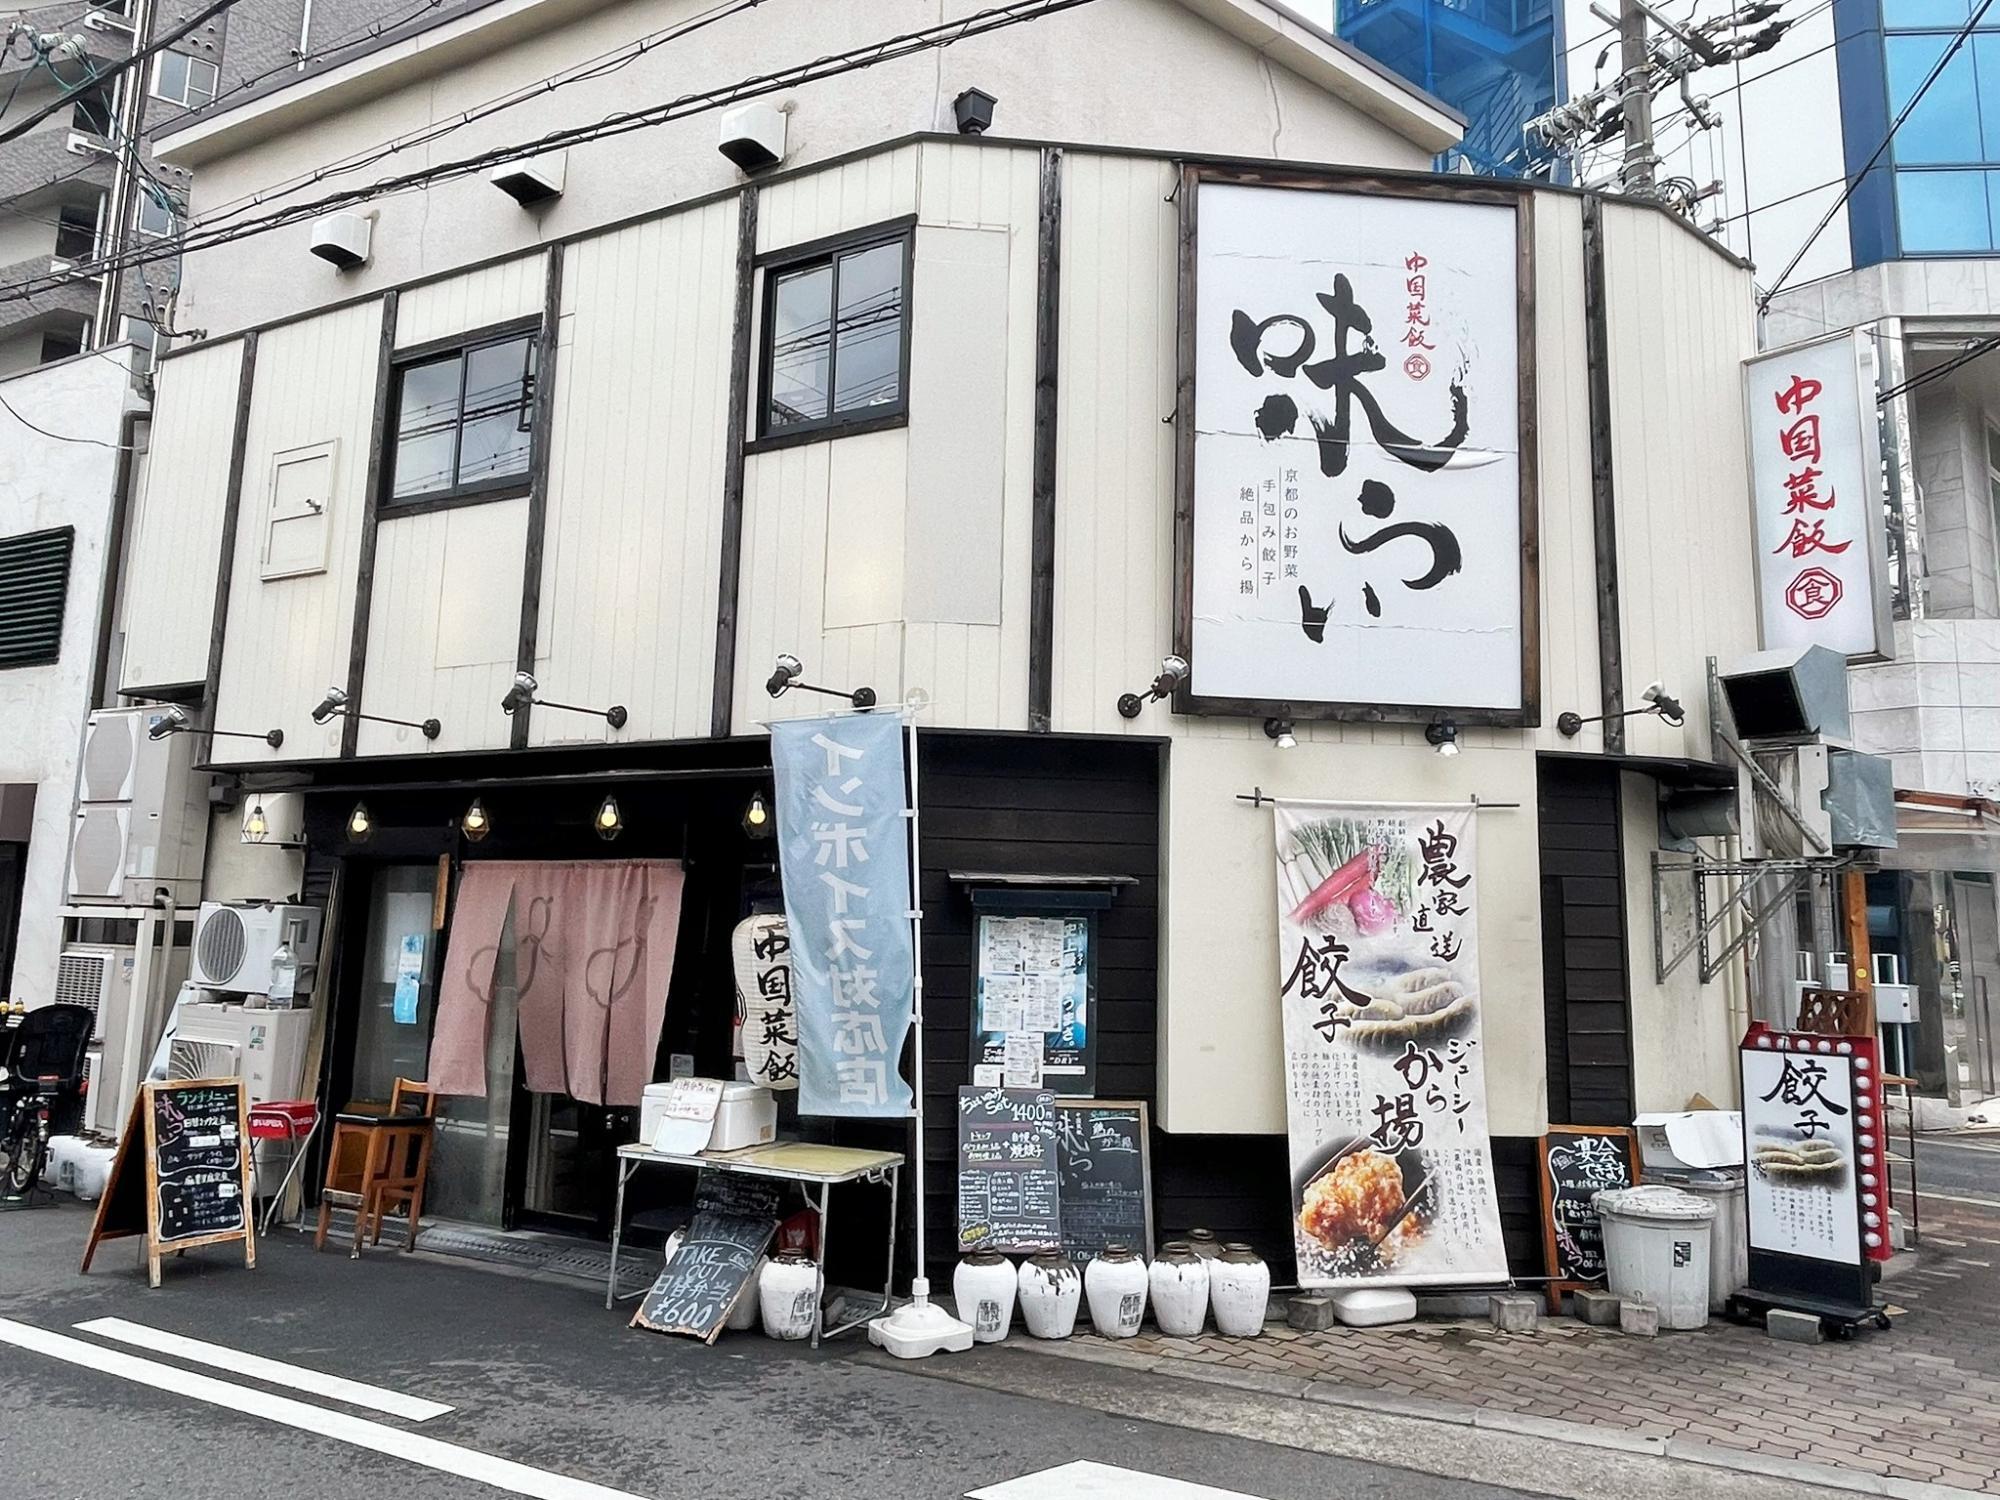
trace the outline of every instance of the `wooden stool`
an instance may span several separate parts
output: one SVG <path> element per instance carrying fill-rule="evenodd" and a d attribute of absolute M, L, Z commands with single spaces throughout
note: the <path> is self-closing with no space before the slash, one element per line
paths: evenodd
<path fill-rule="evenodd" d="M 420 1219 L 432 1145 L 434 1092 L 426 1084 L 397 1078 L 387 1114 L 341 1113 L 335 1116 L 327 1176 L 322 1195 L 314 1249 L 321 1249 L 327 1237 L 333 1205 L 353 1206 L 357 1214 L 351 1257 L 357 1259 L 365 1237 L 380 1245 L 384 1214 L 398 1206 L 406 1207 L 408 1228 L 402 1250 L 413 1250 Z"/>

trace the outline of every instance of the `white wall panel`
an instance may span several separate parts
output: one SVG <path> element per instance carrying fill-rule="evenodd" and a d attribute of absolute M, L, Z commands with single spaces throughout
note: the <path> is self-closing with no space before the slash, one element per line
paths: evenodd
<path fill-rule="evenodd" d="M 362 709 L 369 714 L 416 721 L 437 717 L 442 729 L 436 742 L 426 742 L 418 730 L 364 721 L 359 728 L 358 753 L 406 755 L 435 751 L 505 748 L 512 725 L 499 706 L 515 671 L 529 500 L 523 497 L 403 517 L 385 517 L 378 526 Z"/>
<path fill-rule="evenodd" d="M 230 460 L 240 385 L 243 341 L 230 340 L 165 361 L 158 370 L 150 453 L 131 552 L 126 560 L 125 651 L 119 682 L 126 687 L 156 687 L 204 680 L 207 671 Z"/>
<path fill-rule="evenodd" d="M 770 185 L 760 193 L 757 249 L 762 254 L 861 229 L 917 212 L 919 148 L 912 145 L 889 153 L 862 158 L 813 174 Z"/>
<path fill-rule="evenodd" d="M 399 302 L 396 345 L 399 350 L 512 320 L 538 316 L 544 309 L 546 290 L 545 254 L 524 256 L 404 291 Z"/>
<path fill-rule="evenodd" d="M 565 251 L 536 671 L 549 698 L 594 706 L 625 703 L 632 717 L 618 739 L 667 739 L 706 735 L 710 728 L 739 207 L 732 199 L 574 244 Z M 610 738 L 607 724 L 584 715 L 551 712 L 535 714 L 530 737 L 538 744 Z"/>
<path fill-rule="evenodd" d="M 247 763 L 331 757 L 339 754 L 341 723 L 313 726 L 309 714 L 330 685 L 345 685 L 350 654 L 371 429 L 382 331 L 380 303 L 368 302 L 267 331 L 260 336 L 248 428 L 243 494 L 216 716 L 216 727 L 253 733 L 281 727 L 287 739 L 281 751 L 270 751 L 245 739 L 222 742 L 216 758 Z M 328 567 L 322 572 L 266 581 L 260 577 L 261 527 L 247 523 L 264 512 L 273 455 L 324 441 L 339 444 L 328 508 Z"/>

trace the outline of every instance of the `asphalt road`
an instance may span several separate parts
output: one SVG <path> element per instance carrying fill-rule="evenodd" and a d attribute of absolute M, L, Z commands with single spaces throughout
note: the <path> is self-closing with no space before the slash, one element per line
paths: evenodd
<path fill-rule="evenodd" d="M 1921 1190 L 1925 1195 L 1937 1194 L 1968 1198 L 1987 1203 L 2000 1204 L 2000 1132 L 1945 1136 L 1919 1135 L 1917 1148 Z M 1899 1153 L 1905 1144 L 1899 1137 L 1894 1144 Z"/>
<path fill-rule="evenodd" d="M 77 1274 L 88 1214 L 70 1206 L 0 1216 L 0 1496 L 55 1500 L 160 1495 L 343 1500 L 365 1493 L 442 1500 L 525 1493 L 563 1500 L 841 1496 L 880 1500 L 955 1500 L 986 1487 L 1086 1459 L 1135 1473 L 1130 1490 L 1087 1488 L 1073 1472 L 1000 1494 L 1010 1500 L 1169 1500 L 1156 1475 L 1217 1488 L 1202 1500 L 1427 1500 L 1618 1494 L 1788 1500 L 1810 1493 L 1793 1485 L 1595 1449 L 1272 1399 L 996 1348 L 902 1367 L 848 1337 L 818 1352 L 740 1334 L 713 1346 L 629 1329 L 589 1287 L 377 1250 L 357 1262 L 285 1234 L 262 1244 L 254 1271 L 234 1248 L 209 1248 L 166 1263 L 164 1288 L 148 1290 L 129 1241 L 104 1246 L 91 1276 Z M 198 1340 L 450 1407 L 423 1420 L 364 1409 L 340 1393 L 302 1391 L 285 1371 L 214 1368 L 75 1325 L 108 1318 Z"/>

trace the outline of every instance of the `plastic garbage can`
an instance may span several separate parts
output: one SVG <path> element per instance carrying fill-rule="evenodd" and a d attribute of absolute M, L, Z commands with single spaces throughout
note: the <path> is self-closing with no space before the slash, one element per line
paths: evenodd
<path fill-rule="evenodd" d="M 1659 1308 L 1661 1328 L 1680 1330 L 1706 1327 L 1710 1309 L 1710 1249 L 1716 1206 L 1679 1189 L 1660 1185 L 1643 1186 L 1598 1192 L 1593 1200 L 1602 1224 L 1609 1290 L 1620 1297 L 1646 1300 Z"/>
<path fill-rule="evenodd" d="M 1716 1214 L 1710 1236 L 1709 1308 L 1713 1315 L 1724 1312 L 1730 1299 L 1748 1284 L 1747 1207 L 1744 1173 L 1739 1169 L 1725 1169 L 1701 1173 L 1672 1185 L 1715 1206 Z"/>

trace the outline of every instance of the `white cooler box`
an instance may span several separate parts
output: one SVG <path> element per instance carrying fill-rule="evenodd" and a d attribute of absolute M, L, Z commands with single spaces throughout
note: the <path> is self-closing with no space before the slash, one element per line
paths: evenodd
<path fill-rule="evenodd" d="M 776 1102 L 769 1088 L 746 1082 L 723 1082 L 721 1099 L 707 1149 L 725 1151 L 773 1142 L 776 1132 Z M 639 1143 L 650 1145 L 656 1137 L 672 1082 L 647 1085 L 642 1094 Z"/>

